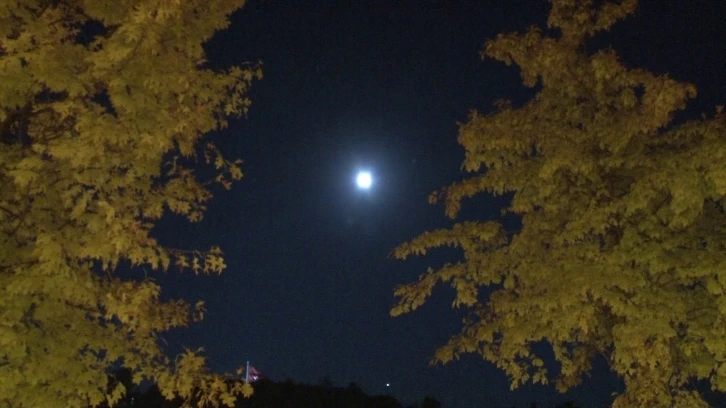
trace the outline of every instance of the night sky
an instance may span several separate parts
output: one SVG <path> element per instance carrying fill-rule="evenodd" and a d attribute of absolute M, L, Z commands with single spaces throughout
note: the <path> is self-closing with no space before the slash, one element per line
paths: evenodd
<path fill-rule="evenodd" d="M 436 348 L 458 331 L 462 312 L 450 309 L 454 291 L 439 286 L 428 304 L 409 316 L 390 318 L 394 286 L 414 280 L 427 266 L 456 259 L 457 252 L 438 252 L 428 257 L 400 263 L 389 256 L 394 247 L 426 230 L 450 225 L 440 206 L 427 205 L 427 193 L 461 178 L 462 148 L 456 143 L 457 121 L 465 121 L 470 108 L 490 112 L 493 101 L 504 98 L 522 102 L 532 93 L 520 85 L 518 71 L 492 60 L 482 61 L 478 54 L 484 42 L 498 34 L 545 23 L 550 3 L 543 0 L 350 1 L 252 0 L 232 16 L 231 28 L 218 34 L 207 46 L 210 65 L 219 68 L 261 59 L 265 76 L 251 91 L 252 106 L 246 119 L 233 120 L 227 130 L 210 136 L 229 157 L 242 157 L 245 176 L 230 192 L 218 191 L 206 217 L 199 225 L 168 217 L 156 229 L 163 243 L 173 247 L 205 249 L 218 243 L 225 252 L 228 268 L 222 276 L 200 277 L 174 271 L 153 276 L 161 283 L 166 296 L 206 300 L 208 312 L 204 323 L 165 336 L 174 351 L 180 345 L 206 348 L 211 370 L 231 371 L 248 361 L 272 380 L 317 383 L 326 376 L 338 387 L 355 381 L 367 393 L 395 395 L 404 405 L 434 394 L 447 408 L 527 405 L 531 402 L 553 403 L 571 399 L 584 406 L 602 406 L 619 385 L 600 362 L 592 378 L 572 393 L 561 397 L 551 387 L 527 386 L 511 393 L 505 375 L 474 355 L 445 366 L 429 367 L 428 362 Z M 674 78 L 695 83 L 700 94 L 687 113 L 694 117 L 726 101 L 726 11 L 721 0 L 678 1 L 642 0 L 637 16 L 619 24 L 602 42 L 613 46 L 629 66 L 671 73 Z M 507 199 L 483 197 L 467 203 L 463 217 L 496 218 Z M 359 169 L 371 170 L 375 182 L 368 192 L 355 187 L 355 174 Z"/>

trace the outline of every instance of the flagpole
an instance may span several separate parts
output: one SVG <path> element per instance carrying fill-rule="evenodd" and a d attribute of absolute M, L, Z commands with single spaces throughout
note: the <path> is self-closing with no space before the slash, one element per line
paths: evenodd
<path fill-rule="evenodd" d="M 249 370 L 250 368 L 249 361 L 246 362 L 245 378 L 245 382 L 248 383 L 249 383 Z"/>

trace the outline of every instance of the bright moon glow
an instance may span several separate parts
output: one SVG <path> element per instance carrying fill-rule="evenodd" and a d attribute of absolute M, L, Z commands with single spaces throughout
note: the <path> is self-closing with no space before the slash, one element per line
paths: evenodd
<path fill-rule="evenodd" d="M 372 177 L 370 173 L 368 172 L 359 172 L 356 179 L 357 184 L 360 188 L 367 189 L 371 187 L 372 183 Z"/>

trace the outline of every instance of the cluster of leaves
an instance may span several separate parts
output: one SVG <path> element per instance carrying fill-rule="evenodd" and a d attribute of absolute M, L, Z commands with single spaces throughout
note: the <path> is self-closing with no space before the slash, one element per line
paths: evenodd
<path fill-rule="evenodd" d="M 257 66 L 233 67 L 223 73 L 204 68 L 203 43 L 228 24 L 228 16 L 243 5 L 244 0 L 35 0 L 19 1 L 1 0 L 0 5 L 0 407 L 78 407 L 116 402 L 125 392 L 122 384 L 112 390 L 105 389 L 107 368 L 119 363 L 132 371 L 136 382 L 155 378 L 165 396 L 190 397 L 192 390 L 202 390 L 201 401 L 232 406 L 235 395 L 252 393 L 249 387 L 227 385 L 220 376 L 206 372 L 202 355 L 189 351 L 172 361 L 165 356 L 156 336 L 173 327 L 185 326 L 203 313 L 203 303 L 194 308 L 182 301 L 160 301 L 160 287 L 152 281 L 123 280 L 117 272 L 120 265 L 164 270 L 174 263 L 203 273 L 220 273 L 225 266 L 218 248 L 203 253 L 166 249 L 149 234 L 152 227 L 168 210 L 196 222 L 202 217 L 214 181 L 228 188 L 231 181 L 242 177 L 238 161 L 227 161 L 213 145 L 200 146 L 204 134 L 225 127 L 227 117 L 245 114 L 250 102 L 246 96 L 250 83 L 261 75 Z M 219 170 L 219 176 L 208 182 L 198 180 L 192 165 L 198 155 Z"/>
<path fill-rule="evenodd" d="M 592 36 L 634 12 L 638 1 L 553 0 L 547 26 L 556 34 L 547 36 L 535 26 L 524 33 L 502 34 L 487 43 L 481 55 L 519 66 L 524 85 L 538 88 L 535 96 L 520 108 L 501 101 L 495 114 L 472 113 L 468 121 L 460 126 L 458 139 L 466 151 L 463 167 L 474 174 L 433 194 L 430 201 L 444 200 L 448 217 L 455 218 L 464 199 L 481 193 L 514 195 L 507 212 L 521 216 L 522 230 L 512 235 L 495 221 L 463 221 L 448 229 L 427 232 L 394 250 L 400 260 L 442 246 L 460 247 L 464 260 L 425 272 L 418 281 L 396 289 L 399 302 L 391 314 L 407 313 L 424 303 L 438 282 L 450 283 L 458 292 L 453 306 L 471 307 L 471 317 L 464 320 L 462 332 L 437 351 L 434 362 L 447 362 L 465 353 L 477 353 L 509 374 L 513 388 L 527 381 L 544 383 L 553 378 L 561 392 L 579 384 L 597 356 L 604 356 L 627 387 L 615 400 L 615 407 L 652 406 L 706 406 L 700 395 L 688 386 L 695 380 L 707 380 L 715 391 L 726 391 L 726 210 L 726 116 L 718 106 L 716 115 L 680 124 L 672 123 L 673 115 L 697 94 L 694 86 L 643 70 L 625 67 L 610 48 L 588 53 L 583 46 Z M 541 357 L 532 352 L 531 344 L 544 341 L 551 344 L 558 364 L 556 375 L 548 372 Z M 479 293 L 486 286 L 491 295 Z"/>

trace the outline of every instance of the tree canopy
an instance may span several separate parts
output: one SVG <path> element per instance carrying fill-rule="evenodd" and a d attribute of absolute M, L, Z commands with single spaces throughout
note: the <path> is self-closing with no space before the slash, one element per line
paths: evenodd
<path fill-rule="evenodd" d="M 503 100 L 492 115 L 475 112 L 459 128 L 458 140 L 465 150 L 463 168 L 472 174 L 430 195 L 430 202 L 444 201 L 447 216 L 456 218 L 464 200 L 478 194 L 513 195 L 506 212 L 521 218 L 521 230 L 508 232 L 498 220 L 463 220 L 446 229 L 426 232 L 395 249 L 395 256 L 401 260 L 445 245 L 462 249 L 463 260 L 426 271 L 417 281 L 397 288 L 398 303 L 390 312 L 395 316 L 421 307 L 439 282 L 451 284 L 457 291 L 453 306 L 470 308 L 461 331 L 437 351 L 432 362 L 448 362 L 464 353 L 476 353 L 508 373 L 513 388 L 528 381 L 543 383 L 553 380 L 561 392 L 579 384 L 597 356 L 605 356 L 613 372 L 624 380 L 626 390 L 615 398 L 615 407 L 652 406 L 706 406 L 700 394 L 691 387 L 694 380 L 704 380 L 716 391 L 726 391 L 726 212 L 723 205 L 726 186 L 726 116 L 718 106 L 715 115 L 675 124 L 672 117 L 697 95 L 695 86 L 644 70 L 626 67 L 611 48 L 588 52 L 589 39 L 636 11 L 637 1 L 553 0 L 546 31 L 534 26 L 523 33 L 501 34 L 486 44 L 481 56 L 518 66 L 525 86 L 533 88 L 537 95 L 519 107 Z M 548 371 L 541 355 L 534 353 L 531 346 L 544 341 L 552 347 L 557 364 Z"/>
<path fill-rule="evenodd" d="M 106 374 L 111 367 L 125 366 L 133 374 L 133 381 L 154 380 L 166 398 L 193 399 L 214 405 L 232 406 L 236 395 L 249 394 L 252 389 L 239 383 L 229 387 L 222 376 L 207 372 L 202 355 L 190 350 L 175 359 L 167 358 L 157 335 L 201 318 L 204 311 L 202 302 L 193 307 L 181 300 L 161 301 L 159 286 L 150 279 L 141 281 L 122 277 L 119 271 L 134 267 L 163 271 L 173 265 L 199 273 L 220 273 L 225 266 L 219 247 L 201 251 L 164 248 L 149 232 L 164 213 L 174 213 L 195 222 L 201 219 L 215 183 L 227 188 L 242 175 L 238 161 L 226 160 L 214 145 L 203 140 L 205 133 L 225 127 L 227 118 L 245 114 L 250 102 L 246 95 L 250 83 L 261 74 L 257 65 L 234 66 L 221 73 L 206 67 L 203 45 L 216 31 L 227 27 L 229 14 L 242 6 L 245 0 L 137 0 L 115 1 L 81 0 L 1 0 L 0 13 L 0 407 L 84 407 L 116 402 L 124 393 L 123 384 L 107 390 Z M 195 162 L 206 162 L 217 174 L 207 181 L 199 177 Z"/>

